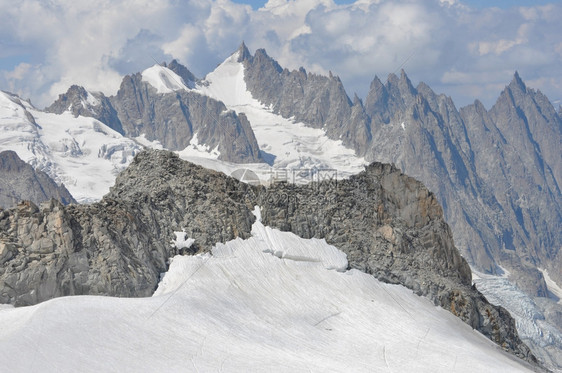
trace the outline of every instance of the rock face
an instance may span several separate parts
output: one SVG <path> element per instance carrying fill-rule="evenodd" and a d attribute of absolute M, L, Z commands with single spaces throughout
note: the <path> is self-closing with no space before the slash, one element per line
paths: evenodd
<path fill-rule="evenodd" d="M 154 87 L 143 81 L 141 74 L 124 77 L 121 87 L 116 96 L 111 99 L 122 122 L 124 134 L 129 137 L 136 137 L 144 134 L 148 140 L 157 140 L 168 150 L 182 150 L 187 147 L 196 135 L 197 143 L 206 145 L 211 149 L 217 149 L 220 153 L 220 159 L 238 163 L 258 162 L 261 160 L 256 139 L 249 122 L 244 114 L 239 116 L 233 111 L 228 111 L 223 103 L 195 92 L 181 90 L 171 93 L 159 94 Z"/>
<path fill-rule="evenodd" d="M 61 114 L 66 111 L 70 111 L 75 117 L 80 116 L 96 118 L 123 135 L 123 129 L 119 118 L 109 99 L 102 92 L 88 92 L 85 88 L 76 85 L 72 85 L 65 94 L 61 94 L 57 100 L 50 106 L 45 109 L 45 111 L 57 114 Z"/>
<path fill-rule="evenodd" d="M 58 186 L 48 175 L 41 171 L 33 169 L 33 167 L 21 160 L 15 152 L 11 151 L 0 152 L 0 208 L 9 208 L 15 206 L 20 200 L 29 200 L 36 204 L 53 198 L 65 204 L 76 203 L 74 199 L 64 186 Z"/>
<path fill-rule="evenodd" d="M 403 70 L 399 76 L 390 74 L 385 84 L 375 76 L 364 104 L 357 97 L 351 102 L 339 79 L 331 75 L 327 77 L 308 73 L 303 69 L 291 71 L 282 68 L 262 50 L 257 50 L 253 57 L 242 44 L 241 60 L 245 67 L 245 78 L 248 88 L 254 97 L 277 113 L 325 129 L 329 137 L 341 140 L 368 160 L 394 164 L 407 174 L 421 181 L 434 193 L 443 207 L 446 220 L 451 225 L 456 245 L 472 266 L 484 272 L 500 273 L 499 265 L 512 272 L 512 279 L 532 296 L 546 296 L 546 284 L 537 267 L 548 269 L 555 281 L 561 284 L 562 210 L 561 178 L 562 170 L 562 118 L 542 93 L 527 88 L 517 73 L 491 110 L 487 111 L 479 101 L 458 111 L 450 97 L 435 94 L 424 82 L 414 87 Z"/>
<path fill-rule="evenodd" d="M 484 183 L 495 186 L 492 192 L 498 206 L 492 212 L 497 216 L 499 233 L 495 236 L 503 252 L 494 251 L 502 263 L 514 263 L 508 267 L 525 269 L 515 273 L 518 285 L 529 293 L 545 297 L 546 293 L 543 276 L 535 267 L 546 268 L 557 283 L 562 283 L 562 254 L 559 250 L 562 246 L 562 151 L 562 120 L 546 97 L 540 92 L 527 88 L 516 72 L 512 81 L 503 91 L 495 104 L 488 113 L 475 108 L 478 103 L 460 111 L 470 130 L 468 134 L 474 149 L 474 162 Z M 487 136 L 479 135 L 488 129 Z"/>
<path fill-rule="evenodd" d="M 238 237 L 249 237 L 254 217 L 251 212 L 255 205 L 261 206 L 263 223 L 303 236 L 324 238 L 347 253 L 350 266 L 363 270 L 385 281 L 402 284 L 449 310 L 507 350 L 529 361 L 534 361 L 534 357 L 518 337 L 513 320 L 503 308 L 490 305 L 471 284 L 470 268 L 454 246 L 451 234 L 435 196 L 421 184 L 390 165 L 374 163 L 362 173 L 348 180 L 300 186 L 276 184 L 269 188 L 249 186 L 225 175 L 188 163 L 167 151 L 147 151 L 138 155 L 128 169 L 120 175 L 110 193 L 99 202 L 88 206 L 78 205 L 64 206 L 54 200 L 38 207 L 30 203 L 19 204 L 15 209 L 0 211 L 0 301 L 17 305 L 32 304 L 57 296 L 76 294 L 102 294 L 118 296 L 149 296 L 156 287 L 161 272 L 165 271 L 167 258 L 179 252 L 170 243 L 174 231 L 184 230 L 195 242 L 192 251 L 208 251 L 215 242 L 222 242 Z"/>
<path fill-rule="evenodd" d="M 332 74 L 328 77 L 306 72 L 304 68 L 293 71 L 281 68 L 278 63 L 266 54 L 265 50 L 257 49 L 253 57 L 243 43 L 239 49 L 239 61 L 244 64 L 245 79 L 247 87 L 254 97 L 277 113 L 286 118 L 293 118 L 316 128 L 324 128 L 333 139 L 342 139 L 345 144 L 357 149 L 363 154 L 367 149 L 366 145 L 371 142 L 371 132 L 368 119 L 364 114 L 361 102 L 357 98 L 352 102 L 348 97 L 340 79 Z"/>
<path fill-rule="evenodd" d="M 108 98 L 101 93 L 91 93 L 78 86 L 72 86 L 66 93 L 61 95 L 46 111 L 59 114 L 68 110 L 76 116 L 94 117 L 125 136 L 133 138 L 143 135 L 150 141 L 157 141 L 167 150 L 182 150 L 191 145 L 205 145 L 209 151 L 216 149 L 220 154 L 219 159 L 238 163 L 261 162 L 261 157 L 255 136 L 245 115 L 238 115 L 232 111 L 228 111 L 223 103 L 189 90 L 180 90 L 160 94 L 157 89 L 142 79 L 142 75 L 138 73 L 125 77 L 117 94 Z M 175 72 L 188 86 L 198 79 L 189 70 L 174 60 L 167 66 L 162 66 Z"/>
<path fill-rule="evenodd" d="M 1 249 L 0 286 L 0 302 L 21 305 L 34 304 L 54 297 L 66 295 L 97 294 L 134 297 L 151 295 L 156 288 L 161 272 L 166 271 L 168 258 L 177 253 L 170 244 L 175 232 L 183 229 L 198 240 L 192 248 L 209 250 L 212 244 L 229 240 L 239 236 L 248 238 L 253 220 L 250 210 L 229 197 L 225 191 L 231 189 L 226 185 L 235 181 L 222 175 L 182 161 L 168 152 L 141 153 L 129 168 L 118 178 L 116 186 L 101 202 L 90 205 L 71 205 L 66 207 L 53 200 L 38 207 L 30 202 L 20 203 L 15 209 L 0 211 L 0 245 Z M 246 185 L 240 184 L 242 191 Z"/>

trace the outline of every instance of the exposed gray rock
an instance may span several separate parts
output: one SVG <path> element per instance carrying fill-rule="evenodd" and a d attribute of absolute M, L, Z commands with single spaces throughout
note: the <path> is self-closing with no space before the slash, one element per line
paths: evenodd
<path fill-rule="evenodd" d="M 205 144 L 211 150 L 217 148 L 220 153 L 219 159 L 240 163 L 261 162 L 261 157 L 255 136 L 245 115 L 238 115 L 234 112 L 227 110 L 223 103 L 195 92 L 183 90 L 162 94 L 157 93 L 156 89 L 146 82 L 142 82 L 142 74 L 138 73 L 124 78 L 120 88 L 116 96 L 111 97 L 111 101 L 117 112 L 123 127 L 123 133 L 129 137 L 136 137 L 144 134 L 148 140 L 157 140 L 168 150 L 182 150 L 188 146 L 196 134 L 198 144 Z"/>
<path fill-rule="evenodd" d="M 14 206 L 22 200 L 28 200 L 37 204 L 53 198 L 65 204 L 77 203 L 68 191 L 63 185 L 59 186 L 46 174 L 40 170 L 36 170 L 30 165 L 21 160 L 15 152 L 11 151 L 4 151 L 0 153 L 0 208 L 9 208 Z"/>
<path fill-rule="evenodd" d="M 195 92 L 182 90 L 170 93 L 160 94 L 149 83 L 142 81 L 141 73 L 125 76 L 117 94 L 108 98 L 101 93 L 92 93 L 79 86 L 73 85 L 52 104 L 45 111 L 60 114 L 69 110 L 76 116 L 83 116 L 96 118 L 121 134 L 131 138 L 143 135 L 150 141 L 159 141 L 167 150 L 184 150 L 196 136 L 198 145 L 204 144 L 210 150 L 217 149 L 220 153 L 219 159 L 238 163 L 261 162 L 262 160 L 254 133 L 245 115 L 238 115 L 232 111 L 228 111 L 223 103 Z M 177 73 L 188 87 L 192 87 L 198 79 L 184 66 L 174 60 L 168 65 L 162 65 Z"/>
<path fill-rule="evenodd" d="M 166 270 L 166 259 L 178 252 L 170 244 L 174 232 L 183 229 L 196 241 L 192 251 L 208 251 L 214 243 L 227 241 L 235 237 L 249 237 L 254 218 L 251 212 L 255 205 L 261 206 L 264 223 L 306 237 L 322 237 L 347 253 L 350 266 L 371 273 L 381 280 L 404 285 L 447 309 L 505 349 L 533 363 L 534 357 L 518 337 L 513 320 L 504 309 L 490 305 L 472 285 L 470 268 L 454 246 L 452 236 L 435 196 L 420 183 L 389 165 L 374 163 L 360 174 L 348 180 L 302 186 L 275 184 L 270 188 L 256 187 L 181 160 L 168 151 L 147 151 L 139 154 L 130 166 L 118 178 L 110 193 L 97 204 L 64 206 L 54 201 L 44 204 L 40 208 L 30 203 L 21 203 L 17 208 L 0 212 L 0 300 L 18 305 L 31 304 L 60 295 L 83 294 L 102 294 L 118 296 L 148 296 L 155 289 L 160 273 Z"/>
<path fill-rule="evenodd" d="M 236 237 L 248 237 L 254 218 L 249 207 L 239 201 L 245 193 L 230 194 L 226 191 L 239 190 L 244 191 L 247 186 L 223 175 L 180 160 L 173 153 L 152 151 L 139 154 L 128 169 L 119 176 L 113 190 L 99 202 L 91 205 L 71 205 L 66 207 L 54 200 L 44 203 L 39 207 L 30 202 L 23 202 L 13 209 L 0 211 L 0 256 L 3 262 L 0 268 L 0 302 L 21 305 L 34 304 L 54 297 L 66 295 L 93 294 L 134 297 L 150 296 L 156 288 L 160 273 L 166 271 L 168 258 L 178 253 L 171 245 L 175 231 L 185 230 L 196 239 L 193 250 L 209 250 L 214 243 L 227 241 Z"/>
<path fill-rule="evenodd" d="M 422 181 L 437 197 L 444 209 L 445 217 L 452 228 L 456 246 L 474 267 L 488 273 L 500 273 L 500 265 L 509 269 L 515 281 L 532 296 L 545 296 L 545 283 L 536 267 L 547 268 L 557 282 L 562 283 L 561 258 L 562 236 L 562 195 L 560 191 L 562 168 L 562 118 L 544 95 L 527 88 L 517 73 L 489 113 L 479 102 L 458 111 L 450 97 L 435 94 L 424 82 L 414 88 L 403 69 L 399 77 L 391 73 L 384 84 L 375 76 L 364 104 L 357 97 L 351 103 L 338 78 L 308 74 L 303 68 L 290 72 L 283 68 L 262 50 L 257 50 L 253 57 L 243 44 L 239 50 L 239 56 L 245 67 L 245 78 L 248 88 L 254 97 L 280 115 L 302 121 L 314 127 L 323 127 L 330 138 L 340 139 L 367 159 L 395 164 L 404 172 Z"/>
<path fill-rule="evenodd" d="M 65 94 L 60 94 L 58 99 L 50 106 L 45 109 L 45 111 L 57 114 L 61 114 L 66 111 L 70 111 L 75 116 L 92 117 L 99 120 L 118 132 L 124 135 L 121 123 L 115 110 L 107 97 L 103 93 L 99 92 L 92 93 L 87 91 L 82 86 L 72 85 Z"/>
<path fill-rule="evenodd" d="M 184 66 L 180 64 L 177 60 L 173 59 L 168 65 L 164 64 L 164 65 L 174 72 L 183 79 L 184 82 L 188 87 L 193 88 L 194 84 L 200 80 Z"/>

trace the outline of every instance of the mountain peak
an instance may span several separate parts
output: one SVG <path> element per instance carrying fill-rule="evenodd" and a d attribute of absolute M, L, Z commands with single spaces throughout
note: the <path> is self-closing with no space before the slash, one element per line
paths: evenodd
<path fill-rule="evenodd" d="M 190 71 L 186 67 L 180 63 L 174 58 L 166 67 L 175 73 L 180 76 L 189 88 L 193 88 L 194 84 L 193 83 L 198 81 L 198 78 Z"/>
<path fill-rule="evenodd" d="M 249 60 L 253 57 L 252 56 L 250 52 L 244 42 L 243 40 L 237 51 L 239 53 L 238 62 L 242 62 L 246 60 Z"/>
<path fill-rule="evenodd" d="M 486 108 L 480 100 L 476 99 L 473 104 L 475 108 L 478 112 L 483 113 L 487 112 Z"/>
<path fill-rule="evenodd" d="M 387 78 L 387 84 L 390 85 L 397 85 L 399 81 L 399 79 L 395 73 L 390 73 Z"/>
<path fill-rule="evenodd" d="M 376 74 L 370 85 L 370 90 L 377 89 L 375 90 L 381 89 L 382 86 L 383 88 L 383 84 L 380 79 Z"/>
<path fill-rule="evenodd" d="M 77 116 L 82 113 L 81 112 L 99 104 L 99 100 L 87 91 L 84 87 L 76 85 L 71 85 L 65 94 L 60 94 L 57 100 L 50 106 L 45 109 L 48 112 L 60 114 L 70 109 L 76 117 Z"/>
<path fill-rule="evenodd" d="M 403 94 L 407 92 L 412 95 L 416 95 L 416 91 L 413 85 L 407 75 L 404 69 L 401 69 L 400 82 L 401 87 L 400 87 Z"/>
<path fill-rule="evenodd" d="M 509 85 L 510 88 L 514 88 L 517 87 L 524 92 L 526 91 L 526 86 L 522 79 L 520 77 L 517 71 L 515 71 L 513 78 Z"/>
<path fill-rule="evenodd" d="M 15 170 L 16 171 L 24 167 L 26 163 L 20 159 L 16 152 L 11 150 L 7 150 L 0 153 L 0 167 L 3 171 L 7 172 Z"/>

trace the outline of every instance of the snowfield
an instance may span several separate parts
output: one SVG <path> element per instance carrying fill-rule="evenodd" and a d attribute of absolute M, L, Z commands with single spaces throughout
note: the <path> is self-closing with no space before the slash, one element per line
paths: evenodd
<path fill-rule="evenodd" d="M 59 185 L 63 183 L 76 200 L 83 203 L 97 201 L 108 192 L 119 172 L 125 169 L 141 147 L 132 140 L 124 137 L 98 120 L 80 116 L 75 118 L 69 111 L 59 115 L 40 111 L 27 102 L 9 94 L 0 91 L 0 151 L 11 150 L 15 151 L 21 159 L 47 174 Z"/>
<path fill-rule="evenodd" d="M 153 297 L 138 299 L 84 296 L 58 298 L 35 306 L 22 308 L 0 308 L 0 359 L 3 371 L 16 372 L 141 372 L 454 372 L 531 372 L 524 363 L 500 350 L 497 346 L 452 315 L 400 286 L 381 283 L 371 276 L 355 270 L 347 271 L 346 255 L 322 240 L 309 240 L 263 226 L 259 220 L 253 226 L 252 237 L 246 240 L 238 239 L 215 246 L 210 254 L 175 257 Z M 174 240 L 183 244 L 187 239 L 181 235 Z"/>
<path fill-rule="evenodd" d="M 261 150 L 274 156 L 273 167 L 286 169 L 321 168 L 337 169 L 341 176 L 347 176 L 361 172 L 367 163 L 364 159 L 355 155 L 355 151 L 344 146 L 340 140 L 333 140 L 328 138 L 323 130 L 308 127 L 303 123 L 292 121 L 274 113 L 264 105 L 254 98 L 248 90 L 244 78 L 244 65 L 238 61 L 239 51 L 228 58 L 212 72 L 207 75 L 204 81 L 196 86 L 196 90 L 203 94 L 221 101 L 230 109 L 238 113 L 245 113 L 250 123 Z"/>
<path fill-rule="evenodd" d="M 189 90 L 188 85 L 183 80 L 183 79 L 174 72 L 166 67 L 156 64 L 141 72 L 142 80 L 148 83 L 155 88 L 159 94 L 171 93 L 177 90 Z"/>

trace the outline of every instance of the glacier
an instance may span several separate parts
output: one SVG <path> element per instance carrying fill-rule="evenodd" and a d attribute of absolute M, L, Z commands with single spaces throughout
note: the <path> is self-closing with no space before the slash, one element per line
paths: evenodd
<path fill-rule="evenodd" d="M 40 111 L 28 102 L 8 93 L 0 91 L 0 150 L 14 150 L 21 159 L 47 174 L 58 184 L 64 184 L 78 202 L 85 203 L 97 201 L 108 192 L 118 174 L 125 169 L 142 147 L 130 139 L 123 136 L 96 119 L 79 116 L 75 118 L 69 111 L 59 115 Z"/>
<path fill-rule="evenodd" d="M 347 270 L 346 255 L 323 240 L 305 239 L 264 226 L 256 209 L 257 220 L 252 227 L 252 237 L 216 244 L 211 253 L 192 256 L 175 256 L 153 297 L 137 299 L 85 296 L 57 298 L 34 306 L 18 308 L 0 307 L 0 358 L 6 371 L 17 372 L 27 371 L 60 372 L 138 371 L 297 372 L 323 371 L 340 372 L 406 371 L 427 372 L 471 372 L 475 371 L 524 372 L 532 371 L 530 366 L 505 352 L 447 311 L 434 306 L 430 301 L 401 286 L 382 283 L 371 276 L 356 270 Z"/>

